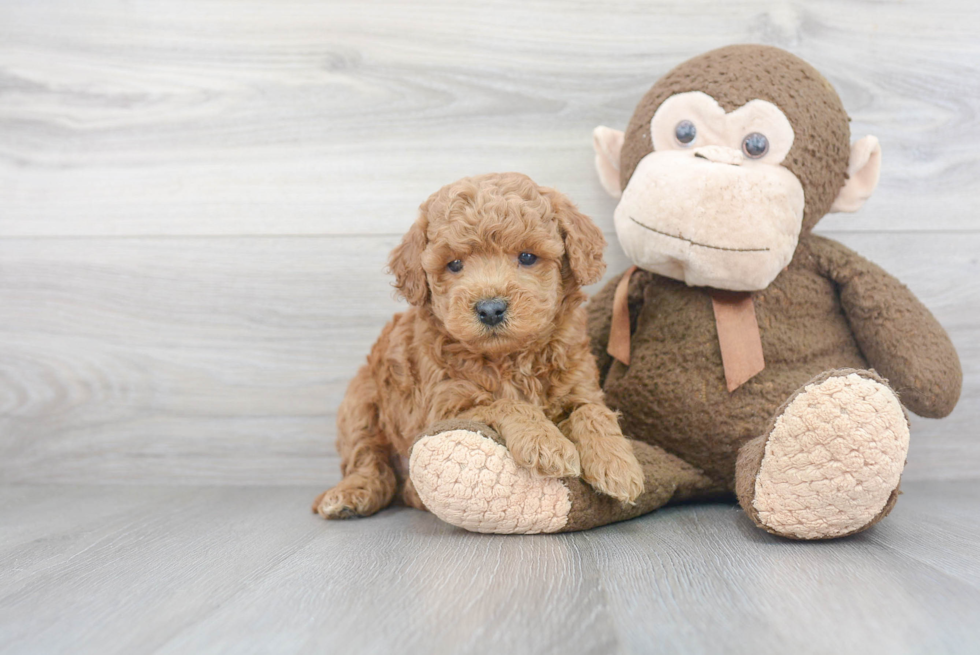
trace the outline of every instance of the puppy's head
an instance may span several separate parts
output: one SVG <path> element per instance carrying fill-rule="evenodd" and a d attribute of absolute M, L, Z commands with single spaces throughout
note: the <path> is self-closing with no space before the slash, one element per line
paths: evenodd
<path fill-rule="evenodd" d="M 597 282 L 606 268 L 601 255 L 606 243 L 601 231 L 564 196 L 553 189 L 540 187 L 524 174 L 508 173 L 465 178 L 440 189 L 421 205 L 419 218 L 390 257 L 389 267 L 396 277 L 395 286 L 406 300 L 414 305 L 428 305 L 452 337 L 478 351 L 494 355 L 512 351 L 535 338 L 550 333 L 559 314 L 572 303 L 581 302 L 580 286 Z"/>

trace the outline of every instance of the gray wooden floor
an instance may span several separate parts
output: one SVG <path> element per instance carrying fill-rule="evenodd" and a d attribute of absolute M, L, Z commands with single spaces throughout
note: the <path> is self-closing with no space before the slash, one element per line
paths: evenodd
<path fill-rule="evenodd" d="M 326 523 L 305 511 L 317 487 L 117 487 L 8 486 L 0 493 L 0 651 L 14 653 L 424 653 L 755 653 L 976 653 L 980 645 L 980 483 L 964 482 L 911 482 L 891 517 L 864 534 L 827 543 L 786 542 L 756 529 L 738 508 L 725 504 L 674 507 L 629 522 L 589 532 L 556 536 L 489 536 L 461 532 L 426 513 L 405 508 L 390 509 L 368 520 Z"/>
<path fill-rule="evenodd" d="M 444 653 L 980 653 L 980 108 L 980 13 L 974 0 L 675 0 L 600 2 L 588 0 L 322 0 L 0 0 L 0 652 L 29 654 L 174 652 Z M 609 276 L 628 265 L 612 232 L 612 207 L 592 169 L 591 131 L 599 123 L 622 129 L 641 94 L 671 66 L 708 49 L 743 41 L 784 46 L 811 62 L 838 87 L 855 135 L 878 135 L 884 152 L 881 186 L 859 214 L 828 216 L 817 228 L 883 265 L 911 288 L 946 326 L 963 359 L 965 378 L 961 405 L 943 422 L 915 419 L 904 494 L 892 516 L 868 533 L 828 544 L 779 541 L 753 528 L 739 510 L 723 504 L 672 508 L 629 523 L 575 535 L 507 538 L 461 533 L 418 511 L 397 509 L 365 521 L 327 524 L 306 512 L 314 495 L 337 480 L 333 419 L 345 386 L 398 304 L 383 271 L 386 257 L 431 191 L 464 175 L 515 169 L 568 193 L 607 233 Z"/>

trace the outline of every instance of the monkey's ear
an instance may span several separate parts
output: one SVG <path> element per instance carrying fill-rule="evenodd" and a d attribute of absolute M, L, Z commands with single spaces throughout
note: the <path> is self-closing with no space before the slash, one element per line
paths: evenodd
<path fill-rule="evenodd" d="M 872 194 L 879 181 L 881 162 L 881 150 L 877 137 L 868 135 L 852 144 L 847 172 L 848 178 L 845 184 L 841 189 L 831 207 L 830 212 L 856 212 Z"/>
<path fill-rule="evenodd" d="M 412 305 L 422 305 L 427 301 L 429 292 L 426 275 L 421 262 L 421 256 L 427 244 L 427 238 L 426 234 L 428 222 L 424 209 L 419 217 L 403 238 L 401 243 L 393 249 L 389 257 L 388 270 L 397 277 L 394 285 L 400 295 Z"/>
<path fill-rule="evenodd" d="M 595 153 L 595 164 L 602 187 L 613 197 L 620 198 L 622 191 L 620 184 L 620 162 L 621 152 L 624 140 L 624 133 L 604 126 L 598 126 L 593 133 L 593 142 Z"/>
<path fill-rule="evenodd" d="M 578 285 L 585 286 L 600 281 L 606 267 L 603 257 L 606 242 L 602 232 L 589 217 L 580 212 L 569 199 L 555 189 L 541 189 L 549 198 L 558 221 L 559 228 L 564 242 L 566 254 L 573 277 Z"/>

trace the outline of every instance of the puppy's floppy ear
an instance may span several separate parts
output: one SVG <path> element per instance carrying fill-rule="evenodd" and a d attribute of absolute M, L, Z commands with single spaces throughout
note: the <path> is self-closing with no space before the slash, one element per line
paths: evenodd
<path fill-rule="evenodd" d="M 580 212 L 568 198 L 554 189 L 541 189 L 549 199 L 558 221 L 570 267 L 576 282 L 581 286 L 592 284 L 600 280 L 606 267 L 603 257 L 606 241 L 601 231 L 589 217 Z"/>
<path fill-rule="evenodd" d="M 424 205 L 417 220 L 403 238 L 401 243 L 390 253 L 388 269 L 396 278 L 394 285 L 400 295 L 412 305 L 418 306 L 424 304 L 428 299 L 429 292 L 426 275 L 421 263 L 421 255 L 427 244 L 427 234 L 428 221 Z"/>

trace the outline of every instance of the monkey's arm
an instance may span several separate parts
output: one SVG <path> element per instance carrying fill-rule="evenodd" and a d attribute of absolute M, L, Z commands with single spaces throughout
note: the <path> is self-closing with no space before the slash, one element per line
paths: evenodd
<path fill-rule="evenodd" d="M 909 409 L 922 417 L 939 418 L 949 415 L 959 399 L 962 382 L 962 369 L 957 353 L 946 332 L 929 311 L 906 286 L 879 267 L 839 243 L 825 238 L 812 236 L 811 251 L 820 270 L 838 285 L 841 303 L 859 346 L 872 367 L 887 379 Z"/>
<path fill-rule="evenodd" d="M 606 376 L 614 360 L 607 350 L 611 328 L 614 296 L 616 288 L 624 274 L 619 274 L 613 278 L 594 296 L 590 299 L 587 306 L 588 328 L 591 350 L 598 366 L 601 387 L 604 383 Z M 630 331 L 632 336 L 636 329 L 637 319 L 643 303 L 645 287 L 652 275 L 642 270 L 636 270 L 630 280 L 628 294 L 628 303 L 630 311 Z"/>

